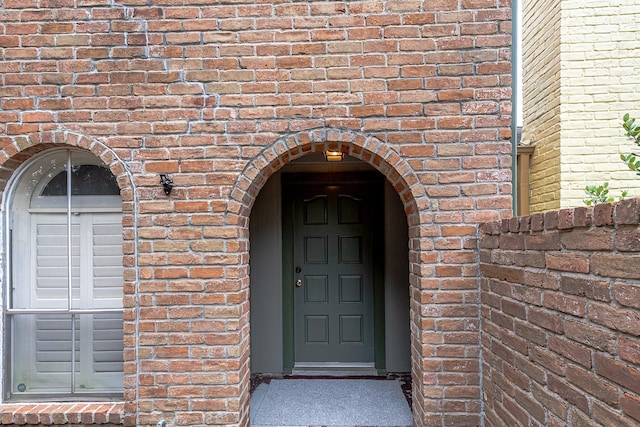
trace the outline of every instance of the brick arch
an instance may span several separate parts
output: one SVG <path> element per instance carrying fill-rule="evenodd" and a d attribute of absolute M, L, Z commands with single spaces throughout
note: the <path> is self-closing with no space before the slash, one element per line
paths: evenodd
<path fill-rule="evenodd" d="M 230 212 L 242 218 L 248 218 L 252 207 L 259 192 L 273 174 L 289 162 L 312 152 L 322 152 L 327 150 L 340 151 L 371 165 L 386 177 L 399 195 L 404 205 L 410 227 L 420 224 L 419 213 L 430 209 L 430 204 L 424 188 L 408 163 L 391 147 L 375 137 L 346 129 L 332 128 L 319 128 L 299 132 L 282 137 L 267 147 L 246 166 L 234 184 L 229 207 Z"/>
<path fill-rule="evenodd" d="M 131 172 L 115 151 L 99 140 L 70 130 L 57 130 L 29 134 L 22 136 L 6 137 L 0 140 L 0 191 L 4 191 L 7 183 L 12 174 L 22 163 L 38 153 L 54 147 L 74 147 L 89 151 L 102 160 L 110 169 L 116 178 L 121 191 L 122 202 L 133 202 L 135 195 L 133 189 L 133 181 Z M 123 203 L 123 209 L 133 210 L 136 203 Z"/>
<path fill-rule="evenodd" d="M 423 280 L 429 281 L 433 269 L 424 266 L 431 258 L 422 254 L 433 249 L 433 244 L 424 242 L 433 238 L 431 227 L 433 220 L 429 198 L 416 174 L 409 164 L 392 148 L 375 137 L 346 129 L 320 128 L 298 132 L 280 138 L 264 149 L 252 161 L 247 164 L 232 187 L 226 219 L 228 225 L 234 226 L 241 241 L 246 239 L 247 243 L 239 246 L 243 261 L 239 268 L 242 298 L 239 302 L 242 315 L 238 327 L 242 332 L 239 345 L 246 350 L 240 356 L 240 371 L 244 373 L 240 382 L 240 408 L 246 408 L 249 401 L 249 310 L 248 291 L 250 284 L 248 254 L 248 227 L 251 210 L 257 196 L 270 177 L 288 163 L 307 154 L 328 150 L 339 151 L 370 164 L 387 178 L 403 202 L 409 228 L 408 239 L 410 326 L 411 366 L 413 381 L 413 412 L 416 425 L 422 425 L 422 420 L 432 408 L 426 407 L 421 380 L 432 373 L 425 369 L 423 359 L 429 351 L 424 349 L 421 320 L 425 302 L 422 294 Z M 240 426 L 248 414 L 240 410 Z"/>

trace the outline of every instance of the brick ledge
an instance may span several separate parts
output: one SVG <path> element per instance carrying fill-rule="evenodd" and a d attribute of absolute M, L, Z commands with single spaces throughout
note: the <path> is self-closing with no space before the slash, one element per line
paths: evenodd
<path fill-rule="evenodd" d="M 0 404 L 0 424 L 5 425 L 105 425 L 122 425 L 124 418 L 124 402 L 68 402 L 66 403 L 10 403 Z"/>

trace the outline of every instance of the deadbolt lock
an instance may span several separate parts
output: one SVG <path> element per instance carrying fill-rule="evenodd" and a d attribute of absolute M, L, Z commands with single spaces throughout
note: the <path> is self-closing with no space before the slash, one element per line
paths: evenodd
<path fill-rule="evenodd" d="M 302 281 L 301 279 L 297 279 L 295 285 L 296 283 L 296 287 L 301 287 L 302 285 Z"/>

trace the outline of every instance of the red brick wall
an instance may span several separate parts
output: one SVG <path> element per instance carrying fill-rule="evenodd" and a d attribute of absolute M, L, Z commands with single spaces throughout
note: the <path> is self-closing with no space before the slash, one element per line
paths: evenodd
<path fill-rule="evenodd" d="M 123 188 L 125 275 L 125 365 L 124 424 L 151 425 L 164 418 L 171 425 L 247 425 L 249 392 L 249 218 L 254 199 L 270 175 L 288 162 L 312 151 L 335 147 L 374 166 L 393 183 L 403 201 L 409 219 L 410 283 L 415 425 L 476 426 L 480 421 L 479 301 L 476 224 L 511 217 L 510 124 L 511 117 L 510 2 L 495 0 L 384 1 L 204 0 L 199 1 L 5 0 L 0 21 L 0 177 L 2 188 L 25 159 L 46 147 L 69 145 L 91 150 L 109 165 Z M 159 184 L 159 173 L 169 173 L 177 186 L 168 198 Z"/>
<path fill-rule="evenodd" d="M 481 240 L 483 394 L 486 426 L 538 425 L 553 426 L 571 425 L 590 426 L 637 426 L 640 421 L 640 264 L 640 199 L 632 199 L 615 204 L 602 204 L 505 220 L 484 225 Z"/>

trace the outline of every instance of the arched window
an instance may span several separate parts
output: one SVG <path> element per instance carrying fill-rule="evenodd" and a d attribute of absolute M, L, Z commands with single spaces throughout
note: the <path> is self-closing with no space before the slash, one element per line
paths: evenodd
<path fill-rule="evenodd" d="M 6 398 L 60 399 L 90 395 L 121 395 L 123 388 L 123 349 L 122 290 L 123 286 L 121 204 L 118 185 L 110 170 L 96 157 L 89 153 L 65 149 L 49 151 L 32 160 L 21 169 L 9 186 L 6 225 L 8 264 L 4 303 L 6 366 L 5 372 Z"/>

